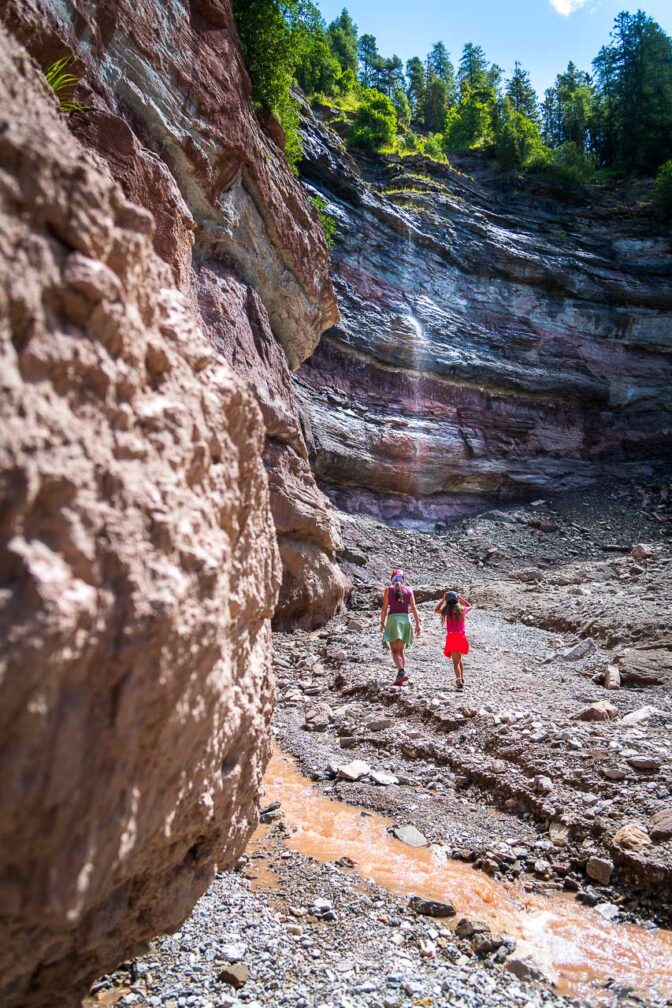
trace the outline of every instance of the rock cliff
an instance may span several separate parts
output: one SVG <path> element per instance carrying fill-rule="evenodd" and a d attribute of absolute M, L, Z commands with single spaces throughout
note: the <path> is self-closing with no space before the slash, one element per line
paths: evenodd
<path fill-rule="evenodd" d="M 274 513 L 284 516 L 279 534 L 284 573 L 276 616 L 278 623 L 320 624 L 341 604 L 347 584 L 333 557 L 341 545 L 339 529 L 327 498 L 318 490 L 311 473 L 292 390 L 290 372 L 313 351 L 323 330 L 339 319 L 328 271 L 328 256 L 317 215 L 287 165 L 282 152 L 257 119 L 250 100 L 250 83 L 242 60 L 229 0 L 182 0 L 169 6 L 119 0 L 102 6 L 74 0 L 64 5 L 51 0 L 9 0 L 5 13 L 7 24 L 43 67 L 66 51 L 77 56 L 73 69 L 83 78 L 79 92 L 90 112 L 73 120 L 72 127 L 84 144 L 102 157 L 130 200 L 150 210 L 156 222 L 154 241 L 156 252 L 171 265 L 176 285 L 183 291 L 221 352 L 259 397 L 270 443 L 265 458 L 269 472 Z M 298 500 L 282 478 L 287 467 L 301 471 L 310 501 Z"/>
<path fill-rule="evenodd" d="M 595 479 L 610 465 L 615 472 L 668 449 L 672 424 L 672 247 L 668 231 L 613 196 L 562 204 L 545 192 L 517 189 L 488 171 L 478 159 L 461 159 L 461 171 L 418 157 L 352 160 L 336 133 L 305 110 L 303 177 L 325 197 L 339 228 L 332 269 L 342 317 L 297 375 L 297 393 L 303 406 L 313 466 L 322 484 L 343 509 L 370 513 L 391 520 L 443 520 L 505 499 L 567 489 Z"/>
<path fill-rule="evenodd" d="M 345 581 L 331 558 L 340 538 L 329 504 L 311 479 L 288 370 L 312 349 L 322 328 L 336 317 L 319 223 L 280 154 L 255 121 L 228 4 L 50 4 L 15 0 L 3 6 L 0 33 L 0 429 L 0 640 L 0 1001 L 9 1008 L 74 1006 L 89 980 L 135 952 L 150 936 L 179 926 L 214 873 L 237 859 L 256 821 L 256 799 L 267 755 L 272 698 L 270 623 L 283 582 L 280 617 L 322 619 L 341 600 Z M 39 69 L 69 49 L 77 55 L 88 112 L 76 121 L 63 116 Z"/>

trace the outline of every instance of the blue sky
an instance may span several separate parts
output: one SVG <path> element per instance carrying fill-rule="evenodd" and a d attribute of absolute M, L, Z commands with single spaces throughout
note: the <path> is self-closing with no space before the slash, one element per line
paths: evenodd
<path fill-rule="evenodd" d="M 540 96 L 571 58 L 583 69 L 590 71 L 591 60 L 608 40 L 615 15 L 622 10 L 634 11 L 641 7 L 672 35 L 672 0 L 584 0 L 315 0 L 328 23 L 346 6 L 361 32 L 376 35 L 380 51 L 387 57 L 395 53 L 405 60 L 414 55 L 424 56 L 435 41 L 443 39 L 455 63 L 464 43 L 470 41 L 482 46 L 490 60 L 499 64 L 508 74 L 517 58 L 529 72 Z"/>

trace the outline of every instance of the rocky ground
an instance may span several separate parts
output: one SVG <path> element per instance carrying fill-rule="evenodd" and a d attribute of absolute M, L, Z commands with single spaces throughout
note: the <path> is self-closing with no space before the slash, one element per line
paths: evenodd
<path fill-rule="evenodd" d="M 277 635 L 275 663 L 278 681 L 276 740 L 321 794 L 386 815 L 394 823 L 415 827 L 427 842 L 502 883 L 517 879 L 526 893 L 564 892 L 612 921 L 669 926 L 672 885 L 672 680 L 669 600 L 672 569 L 667 484 L 659 479 L 514 507 L 430 532 L 387 528 L 368 518 L 344 516 L 344 566 L 354 582 L 349 612 L 319 631 Z M 323 863 L 287 846 L 296 827 L 282 805 L 265 812 L 266 827 L 235 874 L 220 876 L 178 935 L 156 941 L 148 956 L 98 985 L 90 1004 L 149 1004 L 154 1008 L 216 1008 L 241 1004 L 389 1008 L 414 1005 L 538 1005 L 562 1001 L 520 955 L 517 977 L 506 968 L 510 946 L 477 936 L 457 937 L 453 926 L 409 911 L 408 899 L 361 878 L 346 857 Z M 405 567 L 421 601 L 423 632 L 409 655 L 410 684 L 394 689 L 391 662 L 379 645 L 377 598 L 392 565 Z M 440 592 L 455 586 L 472 600 L 465 691 L 455 693 L 451 665 L 441 655 L 441 630 L 432 609 Z M 598 995 L 609 1004 L 637 1004 L 635 995 L 602 984 Z"/>

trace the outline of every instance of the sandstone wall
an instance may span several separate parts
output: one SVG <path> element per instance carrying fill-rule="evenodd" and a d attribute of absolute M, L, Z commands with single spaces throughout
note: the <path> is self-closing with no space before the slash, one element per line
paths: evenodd
<path fill-rule="evenodd" d="M 284 452 L 267 451 L 266 462 L 291 454 L 294 469 L 307 457 L 291 391 L 290 372 L 313 351 L 323 330 L 338 320 L 335 297 L 328 274 L 328 255 L 316 213 L 286 163 L 282 151 L 261 127 L 250 102 L 250 84 L 241 56 L 229 0 L 172 0 L 168 3 L 123 0 L 94 4 L 81 0 L 7 0 L 6 22 L 43 66 L 69 50 L 78 58 L 74 69 L 83 79 L 78 93 L 92 109 L 70 124 L 82 141 L 103 158 L 129 198 L 150 210 L 156 222 L 154 242 L 157 253 L 171 265 L 175 281 L 201 317 L 204 328 L 259 398 L 270 440 L 282 442 Z M 332 530 L 327 538 L 304 521 L 298 501 L 292 523 L 292 568 L 286 566 L 277 613 L 278 621 L 318 626 L 341 604 L 347 585 L 334 557 L 341 545 L 339 528 L 328 499 L 317 488 L 308 465 L 302 472 L 319 524 Z M 282 473 L 270 469 L 274 513 L 294 507 L 294 498 L 283 486 Z M 295 584 L 297 569 L 314 587 L 308 594 Z M 250 353 L 261 330 L 264 350 Z"/>
<path fill-rule="evenodd" d="M 505 499 L 565 490 L 595 480 L 607 469 L 623 475 L 650 457 L 668 452 L 672 430 L 672 247 L 667 229 L 631 206 L 629 192 L 564 203 L 529 185 L 518 190 L 477 158 L 462 159 L 460 171 L 419 158 L 352 160 L 335 133 L 305 110 L 303 176 L 325 196 L 340 232 L 331 258 L 342 321 L 325 335 L 315 355 L 297 373 L 297 393 L 304 410 L 313 466 L 321 483 L 340 506 L 398 520 L 447 519 Z"/>
<path fill-rule="evenodd" d="M 166 166 L 115 113 L 90 113 L 82 125 L 85 144 L 74 137 L 36 63 L 0 28 L 0 790 L 0 1002 L 9 1008 L 74 1006 L 89 980 L 135 952 L 151 935 L 179 926 L 215 870 L 236 861 L 256 821 L 256 798 L 266 760 L 272 699 L 270 624 L 282 578 L 264 461 L 268 430 L 287 451 L 305 454 L 291 406 L 275 400 L 289 383 L 287 363 L 267 324 L 275 310 L 278 331 L 298 332 L 295 354 L 314 340 L 323 320 L 320 291 L 325 285 L 319 243 L 314 250 L 314 274 L 293 281 L 287 264 L 286 301 L 268 310 L 239 270 L 231 282 L 229 331 L 260 317 L 267 353 L 281 361 L 253 396 L 246 378 L 235 375 L 201 318 L 191 272 L 191 239 L 202 228 Z M 15 3 L 6 12 L 48 59 L 58 55 L 52 7 Z M 113 6 L 100 4 L 99 44 L 114 35 Z M 69 5 L 84 50 L 94 43 L 93 27 Z M 299 226 L 283 247 L 287 262 L 303 253 Z M 265 205 L 268 218 L 293 212 L 279 193 Z M 153 84 L 176 92 L 167 67 L 156 61 Z M 167 8 L 137 4 L 134 12 L 153 30 L 153 14 Z M 112 166 L 131 196 L 156 210 L 155 216 L 131 201 L 109 174 Z M 93 152 L 88 134 L 98 129 L 110 149 Z M 112 55 L 101 55 L 100 65 L 121 86 Z M 314 241 L 314 222 L 306 216 L 304 242 Z M 216 148 L 212 151 L 212 172 L 220 172 Z M 175 160 L 190 174 L 184 158 L 174 149 Z M 230 331 L 232 360 L 240 349 Z M 216 202 L 228 193 L 220 178 Z"/>

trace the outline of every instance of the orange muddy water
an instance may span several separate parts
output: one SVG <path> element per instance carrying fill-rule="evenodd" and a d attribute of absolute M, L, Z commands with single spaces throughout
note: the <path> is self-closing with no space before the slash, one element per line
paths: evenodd
<path fill-rule="evenodd" d="M 265 776 L 266 801 L 281 801 L 284 824 L 297 830 L 285 841 L 287 846 L 319 861 L 333 861 L 345 855 L 355 861 L 357 873 L 395 893 L 452 901 L 458 913 L 453 922 L 462 916 L 487 922 L 494 931 L 517 938 L 517 954 L 524 951 L 537 961 L 547 975 L 556 978 L 558 993 L 602 1002 L 612 996 L 603 984 L 611 980 L 610 988 L 629 988 L 642 997 L 654 1000 L 672 996 L 672 932 L 660 929 L 651 931 L 632 925 L 608 922 L 595 910 L 581 905 L 567 894 L 538 895 L 526 893 L 519 884 L 498 882 L 462 862 L 447 859 L 440 848 L 411 848 L 386 833 L 391 821 L 377 814 L 362 815 L 362 809 L 323 797 L 287 757 L 275 751 Z"/>

